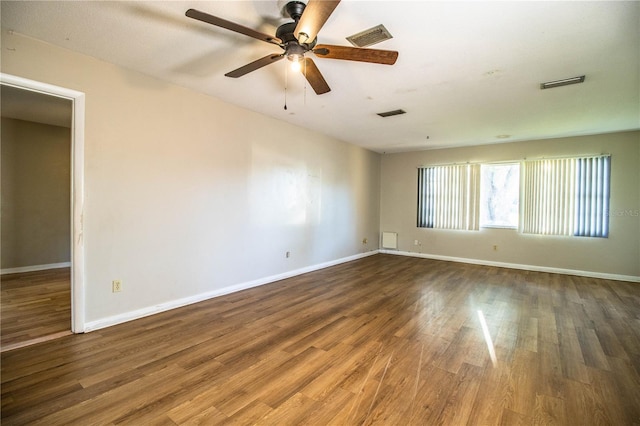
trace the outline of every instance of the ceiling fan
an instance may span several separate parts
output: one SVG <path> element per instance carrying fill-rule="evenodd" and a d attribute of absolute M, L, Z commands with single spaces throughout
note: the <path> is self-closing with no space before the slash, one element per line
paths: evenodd
<path fill-rule="evenodd" d="M 381 64 L 393 65 L 397 60 L 398 52 L 394 51 L 321 44 L 317 44 L 317 34 L 340 2 L 340 0 L 309 0 L 307 4 L 299 1 L 292 1 L 286 4 L 284 9 L 293 21 L 283 24 L 277 28 L 276 35 L 272 36 L 215 16 L 193 9 L 186 10 L 186 16 L 207 23 L 239 33 L 259 40 L 279 46 L 285 52 L 271 54 L 250 63 L 225 74 L 228 77 L 237 78 L 285 58 L 300 65 L 300 69 L 313 89 L 318 95 L 329 92 L 330 88 L 312 59 L 304 55 L 310 51 L 319 57 L 326 58 L 357 61 Z"/>

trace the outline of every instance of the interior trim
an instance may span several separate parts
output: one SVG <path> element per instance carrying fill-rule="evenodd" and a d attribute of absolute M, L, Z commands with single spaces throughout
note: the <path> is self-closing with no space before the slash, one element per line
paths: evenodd
<path fill-rule="evenodd" d="M 71 262 L 62 262 L 58 263 L 46 264 L 37 265 L 33 265 L 20 267 L 6 268 L 0 270 L 0 275 L 12 274 L 17 273 L 33 272 L 46 270 L 51 269 L 55 269 L 71 267 Z"/>
<path fill-rule="evenodd" d="M 71 329 L 73 333 L 81 333 L 85 331 L 85 289 L 83 219 L 84 205 L 84 152 L 85 104 L 85 94 L 82 92 L 8 74 L 0 73 L 0 82 L 6 85 L 72 100 L 72 119 L 71 164 L 72 168 L 71 185 L 71 256 L 72 262 L 71 269 Z"/>
<path fill-rule="evenodd" d="M 85 331 L 89 332 L 163 312 L 236 292 L 267 284 L 344 263 L 374 255 L 379 253 L 379 249 L 367 252 L 358 254 L 290 271 L 218 289 L 188 297 L 171 301 L 156 305 L 88 322 L 85 325 Z"/>
<path fill-rule="evenodd" d="M 619 281 L 640 282 L 640 276 L 635 276 L 587 271 L 532 265 L 517 264 L 502 262 L 486 261 L 488 260 L 454 257 L 430 254 L 391 250 L 387 250 L 381 249 L 380 253 L 430 259 L 456 262 L 514 269 L 561 274 L 613 280 Z"/>

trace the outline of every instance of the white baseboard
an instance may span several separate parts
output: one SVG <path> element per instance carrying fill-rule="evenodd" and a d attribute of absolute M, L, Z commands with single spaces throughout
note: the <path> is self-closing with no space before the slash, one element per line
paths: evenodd
<path fill-rule="evenodd" d="M 623 281 L 640 282 L 640 277 L 612 274 L 538 266 L 534 265 L 527 265 L 462 258 L 401 251 L 380 249 L 298 269 L 223 288 L 168 302 L 116 315 L 85 323 L 84 331 L 88 332 L 119 324 L 203 301 L 228 294 L 268 284 L 285 279 L 366 257 L 380 253 L 423 258 L 499 267 L 524 270 L 582 276 Z"/>
<path fill-rule="evenodd" d="M 228 294 L 263 285 L 333 266 L 377 254 L 378 250 L 371 251 L 339 259 L 294 270 L 223 288 L 180 299 L 174 300 L 157 305 L 108 317 L 85 323 L 84 332 L 89 332 L 152 315 L 177 308 L 200 302 Z"/>
<path fill-rule="evenodd" d="M 531 265 L 517 264 L 502 262 L 498 262 L 476 259 L 453 257 L 420 253 L 392 250 L 380 250 L 380 253 L 430 259 L 456 262 L 515 269 L 539 272 L 555 273 L 559 274 L 580 276 L 613 280 L 635 282 L 640 282 L 640 276 L 634 276 L 605 273 L 550 267 Z"/>
<path fill-rule="evenodd" d="M 0 275 L 19 273 L 32 272 L 45 270 L 52 269 L 56 269 L 60 268 L 71 267 L 71 262 L 64 262 L 60 263 L 56 263 L 39 265 L 26 266 L 24 267 L 6 268 L 0 270 Z"/>

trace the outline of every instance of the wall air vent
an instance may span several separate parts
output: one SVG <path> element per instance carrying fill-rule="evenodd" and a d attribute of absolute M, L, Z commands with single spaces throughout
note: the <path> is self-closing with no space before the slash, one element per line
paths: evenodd
<path fill-rule="evenodd" d="M 387 117 L 404 114 L 407 112 L 401 109 L 397 109 L 397 110 L 388 111 L 386 112 L 378 113 L 376 114 L 382 117 Z"/>
<path fill-rule="evenodd" d="M 370 46 L 389 39 L 393 38 L 387 29 L 381 24 L 374 27 L 353 35 L 346 38 L 353 46 L 358 47 L 363 47 Z"/>
<path fill-rule="evenodd" d="M 397 236 L 398 234 L 394 232 L 383 232 L 382 235 L 382 244 L 381 244 L 383 249 L 396 249 L 396 251 L 398 247 L 397 240 Z"/>

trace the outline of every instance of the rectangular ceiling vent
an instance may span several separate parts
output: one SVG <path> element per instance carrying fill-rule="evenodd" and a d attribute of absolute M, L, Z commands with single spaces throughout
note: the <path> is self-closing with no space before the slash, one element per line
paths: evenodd
<path fill-rule="evenodd" d="M 546 89 L 564 86 L 567 85 L 582 83 L 585 81 L 585 75 L 579 76 L 560 80 L 545 82 L 540 84 L 540 89 Z"/>
<path fill-rule="evenodd" d="M 404 114 L 407 112 L 401 109 L 397 109 L 397 110 L 388 111 L 386 112 L 378 113 L 376 114 L 382 117 L 387 117 Z"/>
<path fill-rule="evenodd" d="M 346 38 L 353 46 L 358 47 L 364 47 L 373 45 L 389 39 L 393 38 L 387 29 L 381 24 L 374 27 L 353 35 Z"/>

